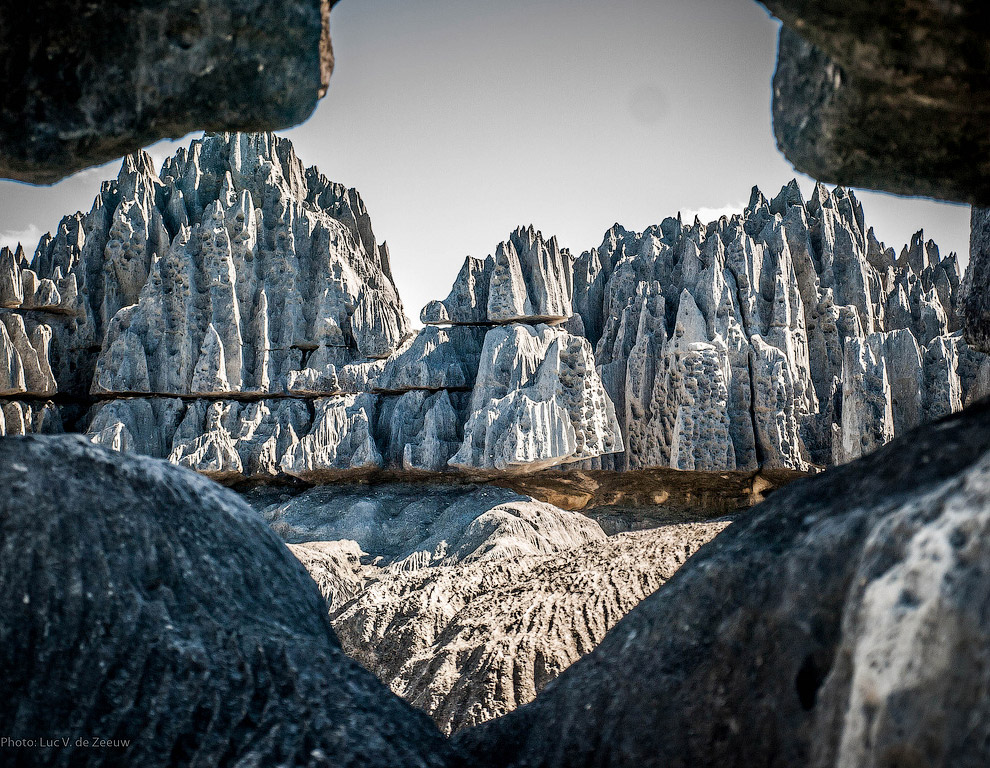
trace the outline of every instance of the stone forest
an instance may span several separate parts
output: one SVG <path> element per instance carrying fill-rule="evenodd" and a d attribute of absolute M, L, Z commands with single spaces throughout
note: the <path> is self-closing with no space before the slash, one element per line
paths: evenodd
<path fill-rule="evenodd" d="M 640 232 L 616 224 L 580 254 L 525 222 L 486 254 L 468 255 L 454 281 L 411 320 L 392 276 L 393 259 L 357 190 L 330 180 L 274 131 L 304 120 L 325 90 L 332 66 L 327 0 L 209 0 L 213 24 L 190 28 L 176 47 L 170 20 L 189 11 L 187 0 L 141 1 L 112 19 L 104 5 L 42 0 L 35 19 L 11 7 L 0 9 L 0 45 L 6 52 L 0 175 L 42 184 L 127 152 L 117 176 L 95 187 L 91 210 L 69 214 L 36 244 L 0 249 L 0 763 L 21 766 L 529 766 L 983 766 L 990 763 L 990 163 L 990 65 L 978 2 L 764 3 L 782 22 L 772 112 L 778 145 L 796 167 L 822 179 L 806 197 L 796 180 L 776 191 L 754 188 L 744 209 L 710 222 L 671 214 Z M 882 243 L 853 186 L 973 204 L 971 250 L 965 260 L 918 233 L 907 243 Z M 150 122 L 128 100 L 138 71 L 200 96 L 155 104 L 168 121 Z M 191 129 L 207 131 L 157 166 L 142 145 Z M 106 47 L 109 23 L 146 30 L 112 54 Z M 185 79 L 191 55 L 210 61 L 211 87 Z M 210 106 L 240 92 L 268 94 L 236 108 Z M 31 42 L 77 38 L 53 59 Z M 242 24 L 254 31 L 256 48 L 223 35 Z M 89 65 L 115 55 L 120 81 Z"/>

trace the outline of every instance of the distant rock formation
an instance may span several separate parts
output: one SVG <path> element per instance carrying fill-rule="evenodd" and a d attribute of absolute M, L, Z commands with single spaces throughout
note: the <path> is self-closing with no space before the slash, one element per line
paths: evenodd
<path fill-rule="evenodd" d="M 919 232 L 899 255 L 878 241 L 852 191 L 818 186 L 807 202 L 794 181 L 770 201 L 756 188 L 743 213 L 708 224 L 669 218 L 639 234 L 615 225 L 598 248 L 575 258 L 532 230 L 518 230 L 484 262 L 468 257 L 447 300 L 426 305 L 420 317 L 428 324 L 499 322 L 513 313 L 492 314 L 494 292 L 513 294 L 514 307 L 574 307 L 566 328 L 595 346 L 595 363 L 618 420 L 624 451 L 607 451 L 586 466 L 623 470 L 653 467 L 714 471 L 783 468 L 802 470 L 851 460 L 924 422 L 958 410 L 965 404 L 990 393 L 990 359 L 968 347 L 960 333 L 961 290 L 957 256 L 941 257 L 937 246 Z M 565 270 L 561 277 L 546 277 L 554 269 Z"/>
<path fill-rule="evenodd" d="M 606 537 L 599 525 L 586 517 L 495 487 L 392 485 L 369 492 L 368 487 L 339 485 L 311 490 L 265 508 L 265 516 L 315 578 L 329 603 L 331 620 L 345 650 L 408 701 L 429 713 L 445 733 L 486 721 L 528 702 L 566 667 L 591 650 L 626 612 L 665 582 L 696 549 L 729 524 L 723 521 L 666 525 L 655 529 Z"/>
<path fill-rule="evenodd" d="M 530 230 L 500 252 L 502 261 L 487 285 L 485 310 L 471 327 L 429 328 L 412 336 L 391 276 L 387 247 L 378 244 L 360 196 L 301 165 L 288 141 L 266 134 L 210 134 L 166 161 L 157 175 L 146 153 L 127 157 L 116 181 L 105 184 L 90 213 L 64 218 L 55 237 L 44 237 L 30 263 L 21 250 L 0 254 L 0 302 L 6 308 L 0 340 L 0 396 L 95 395 L 100 400 L 73 424 L 100 444 L 168 459 L 222 480 L 296 477 L 316 481 L 386 469 L 414 472 L 463 471 L 523 471 L 587 459 L 620 448 L 617 425 L 587 341 L 542 321 L 561 322 L 571 315 L 569 272 L 563 268 L 566 255 Z"/>
<path fill-rule="evenodd" d="M 4 739 L 34 741 L 24 748 L 3 744 L 4 764 L 24 766 L 77 765 L 268 765 L 439 768 L 445 764 L 445 744 L 427 717 L 402 702 L 343 652 L 328 622 L 325 603 L 312 581 L 258 515 L 235 494 L 186 471 L 152 459 L 109 452 L 77 436 L 9 438 L 0 441 L 0 637 L 1 715 L 8 728 Z"/>
<path fill-rule="evenodd" d="M 423 330 L 411 332 L 392 278 L 387 247 L 377 242 L 360 195 L 301 165 L 288 142 L 269 134 L 209 134 L 167 160 L 157 175 L 147 154 L 127 156 L 117 179 L 104 185 L 90 213 L 66 217 L 29 260 L 22 249 L 0 252 L 0 392 L 6 432 L 57 431 L 60 419 L 102 445 L 168 459 L 221 480 L 322 481 L 375 472 L 505 474 L 568 466 L 588 470 L 667 468 L 697 471 L 807 470 L 853 459 L 927 420 L 952 412 L 990 391 L 990 360 L 966 346 L 959 332 L 962 287 L 957 263 L 919 233 L 899 255 L 876 240 L 853 193 L 819 186 L 806 202 L 794 181 L 769 201 L 757 190 L 743 213 L 708 224 L 669 219 L 639 234 L 613 226 L 600 247 L 576 257 L 531 227 L 518 229 L 485 260 L 468 257 L 447 297 L 422 309 Z"/>
<path fill-rule="evenodd" d="M 987 578 L 990 542 L 990 406 L 984 402 L 888 445 L 869 456 L 786 487 L 738 519 L 614 627 L 595 650 L 568 668 L 531 703 L 497 720 L 458 732 L 452 739 L 465 767 L 500 768 L 587 766 L 809 766 L 816 767 L 906 765 L 985 766 L 990 735 L 990 582 Z"/>

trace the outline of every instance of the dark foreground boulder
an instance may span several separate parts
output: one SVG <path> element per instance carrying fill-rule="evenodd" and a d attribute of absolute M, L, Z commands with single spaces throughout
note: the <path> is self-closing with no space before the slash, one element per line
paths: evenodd
<path fill-rule="evenodd" d="M 29 3 L 0 1 L 0 176 L 36 183 L 51 183 L 85 167 L 104 163 L 164 138 L 178 138 L 193 130 L 268 131 L 288 127 L 307 119 L 327 87 L 333 63 L 329 32 L 329 10 L 336 0 L 131 0 L 127 2 L 91 2 L 87 0 L 39 0 Z"/>
<path fill-rule="evenodd" d="M 228 491 L 199 476 L 160 461 L 105 451 L 78 437 L 29 437 L 0 439 L 0 724 L 0 761 L 3 765 L 254 766 L 442 766 L 444 742 L 429 718 L 406 705 L 339 649 L 319 590 L 296 559 L 249 507 Z M 119 745 L 93 747 L 98 738 Z"/>
<path fill-rule="evenodd" d="M 990 19 L 990 3 L 975 0 L 760 0 L 774 15 L 783 20 L 774 85 L 773 118 L 778 145 L 795 167 L 819 180 L 860 187 L 990 205 L 990 50 L 985 41 Z"/>
<path fill-rule="evenodd" d="M 467 766 L 665 766 L 874 766 L 878 768 L 934 766 L 986 766 L 990 761 L 990 410 L 986 402 L 894 441 L 868 457 L 790 485 L 744 515 L 685 564 L 669 582 L 617 624 L 595 651 L 568 669 L 530 704 L 500 719 L 458 733 L 453 740 Z"/>
<path fill-rule="evenodd" d="M 966 277 L 966 283 L 964 295 L 964 328 L 967 342 L 976 349 L 990 353 L 990 208 L 972 208 L 971 217 L 970 264 Z"/>

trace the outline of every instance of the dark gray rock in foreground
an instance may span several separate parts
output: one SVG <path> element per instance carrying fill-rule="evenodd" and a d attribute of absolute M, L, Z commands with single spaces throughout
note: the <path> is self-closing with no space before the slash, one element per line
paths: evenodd
<path fill-rule="evenodd" d="M 35 183 L 52 183 L 80 169 L 112 160 L 163 138 L 176 138 L 194 130 L 271 130 L 289 127 L 307 118 L 326 89 L 333 65 L 329 31 L 329 10 L 336 0 L 145 0 L 127 3 L 96 3 L 79 0 L 42 0 L 30 4 L 3 2 L 0 11 L 0 176 Z"/>
<path fill-rule="evenodd" d="M 966 339 L 971 346 L 985 352 L 990 352 L 990 208 L 973 208 L 971 215 L 970 265 L 966 276 L 964 300 L 964 327 Z"/>
<path fill-rule="evenodd" d="M 900 438 L 863 459 L 788 486 L 740 518 L 617 625 L 594 652 L 565 671 L 530 704 L 502 718 L 457 734 L 454 743 L 471 766 L 820 766 L 985 766 L 990 758 L 990 440 L 990 406 L 985 402 Z"/>
<path fill-rule="evenodd" d="M 109 452 L 78 437 L 0 439 L 0 636 L 0 718 L 10 739 L 69 739 L 69 745 L 0 749 L 3 765 L 211 765 L 442 766 L 444 746 L 436 727 L 393 695 L 340 650 L 319 591 L 296 560 L 253 511 L 231 493 L 186 470 L 159 461 Z M 129 739 L 128 748 L 76 748 L 76 738 Z"/>
<path fill-rule="evenodd" d="M 853 186 L 990 205 L 990 53 L 984 32 L 990 25 L 990 7 L 980 0 L 959 0 L 949 3 L 938 0 L 824 0 L 760 0 L 783 23 L 774 82 L 773 119 L 778 145 L 795 167 L 817 179 Z"/>

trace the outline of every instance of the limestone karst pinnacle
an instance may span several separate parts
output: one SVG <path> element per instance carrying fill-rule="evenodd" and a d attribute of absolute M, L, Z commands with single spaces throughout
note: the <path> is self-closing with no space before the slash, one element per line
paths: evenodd
<path fill-rule="evenodd" d="M 104 183 L 90 213 L 67 216 L 29 259 L 22 248 L 0 252 L 0 380 L 5 432 L 83 431 L 96 443 L 171 460 L 221 480 L 297 478 L 315 482 L 385 470 L 416 473 L 519 473 L 554 467 L 623 470 L 658 467 L 701 471 L 806 470 L 855 458 L 924 421 L 952 412 L 990 389 L 989 359 L 967 347 L 958 331 L 961 284 L 956 255 L 945 257 L 920 233 L 898 254 L 878 241 L 852 191 L 818 185 L 807 202 L 794 181 L 770 201 L 756 188 L 742 213 L 706 224 L 669 218 L 639 234 L 615 225 L 597 248 L 575 256 L 531 226 L 518 228 L 485 259 L 467 258 L 448 296 L 423 308 L 424 329 L 412 332 L 393 280 L 387 247 L 378 243 L 360 195 L 301 164 L 288 141 L 269 134 L 210 134 L 165 161 L 157 174 L 145 152 L 126 157 L 116 180 Z"/>

